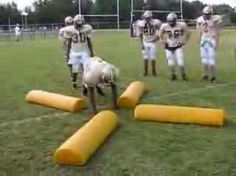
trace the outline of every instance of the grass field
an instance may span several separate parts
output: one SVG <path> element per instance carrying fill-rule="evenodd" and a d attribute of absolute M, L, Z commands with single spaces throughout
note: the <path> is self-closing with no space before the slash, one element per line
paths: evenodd
<path fill-rule="evenodd" d="M 218 82 L 214 84 L 200 82 L 201 74 L 201 67 L 198 48 L 195 36 L 192 32 L 192 39 L 185 49 L 185 59 L 190 82 L 169 82 L 166 60 L 162 48 L 158 54 L 158 77 L 142 77 L 142 65 L 138 43 L 135 39 L 130 39 L 127 32 L 96 34 L 93 40 L 96 55 L 108 60 L 118 66 L 121 72 L 119 83 L 119 93 L 133 80 L 144 80 L 149 86 L 151 91 L 142 98 L 141 103 L 152 103 L 221 108 L 225 109 L 227 116 L 227 122 L 224 127 L 218 128 L 192 125 L 168 124 L 134 121 L 130 110 L 118 110 L 120 126 L 90 160 L 85 167 L 56 165 L 52 161 L 52 155 L 57 147 L 83 125 L 88 118 L 88 111 L 73 114 L 26 103 L 24 99 L 26 93 L 32 89 L 41 89 L 69 95 L 78 96 L 79 92 L 71 90 L 68 72 L 63 60 L 59 42 L 55 39 L 44 40 L 26 41 L 19 43 L 0 43 L 0 100 L 0 176 L 7 176 L 186 176 L 236 176 L 236 69 L 236 59 L 233 54 L 236 46 L 236 31 L 223 31 L 217 62 L 218 66 L 217 71 Z M 109 103 L 109 95 L 106 99 L 98 97 L 98 104 L 103 105 Z"/>

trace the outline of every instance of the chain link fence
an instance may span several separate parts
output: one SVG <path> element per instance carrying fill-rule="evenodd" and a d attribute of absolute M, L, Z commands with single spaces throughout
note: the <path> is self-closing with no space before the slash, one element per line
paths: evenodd
<path fill-rule="evenodd" d="M 65 25 L 62 23 L 54 23 L 52 24 L 39 24 L 23 26 L 20 26 L 21 30 L 21 33 L 20 40 L 32 40 L 47 39 L 54 38 L 58 36 L 59 29 Z M 15 30 L 16 25 L 0 25 L 0 42 L 15 41 L 16 41 Z M 94 21 L 88 20 L 87 22 L 93 26 L 94 30 L 98 31 L 107 29 L 112 30 L 118 30 L 117 27 L 117 21 L 108 21 L 102 20 L 104 21 Z M 129 29 L 130 25 L 130 21 L 126 21 L 124 22 L 120 22 L 120 29 Z"/>

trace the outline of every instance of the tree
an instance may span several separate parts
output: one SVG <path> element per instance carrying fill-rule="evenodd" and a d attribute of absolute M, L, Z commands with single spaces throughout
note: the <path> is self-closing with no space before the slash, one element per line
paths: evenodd
<path fill-rule="evenodd" d="M 117 10 L 116 1 L 118 0 L 96 0 L 95 5 L 95 13 L 98 14 L 115 14 L 116 12 L 116 8 Z"/>
<path fill-rule="evenodd" d="M 65 17 L 69 15 L 74 16 L 77 14 L 78 14 L 78 1 L 66 0 L 38 0 L 38 1 L 34 3 L 35 12 L 36 20 L 39 23 L 50 23 L 63 22 Z M 82 12 L 84 14 L 88 13 L 91 11 L 93 4 L 94 3 L 90 0 L 81 0 Z"/>
<path fill-rule="evenodd" d="M 11 24 L 13 24 L 20 23 L 21 19 L 20 17 L 20 13 L 17 8 L 17 4 L 13 2 L 12 3 L 4 4 L 0 5 L 0 24 L 8 24 L 8 23 L 10 19 Z M 8 28 L 7 26 L 6 29 Z"/>

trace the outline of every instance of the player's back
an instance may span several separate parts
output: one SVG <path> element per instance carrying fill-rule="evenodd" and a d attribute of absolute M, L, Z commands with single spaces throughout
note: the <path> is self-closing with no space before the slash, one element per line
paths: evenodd
<path fill-rule="evenodd" d="M 138 22 L 140 23 L 138 24 L 140 32 L 143 34 L 143 41 L 146 42 L 152 42 L 156 37 L 159 33 L 158 34 L 159 30 L 159 29 L 161 25 L 161 21 L 157 19 L 153 19 L 149 21 L 142 20 Z"/>
<path fill-rule="evenodd" d="M 84 63 L 84 75 L 83 79 L 84 83 L 90 86 L 96 85 L 100 80 L 99 80 L 101 76 L 102 72 L 102 71 L 108 64 L 107 62 L 98 57 L 94 57 L 87 59 Z"/>

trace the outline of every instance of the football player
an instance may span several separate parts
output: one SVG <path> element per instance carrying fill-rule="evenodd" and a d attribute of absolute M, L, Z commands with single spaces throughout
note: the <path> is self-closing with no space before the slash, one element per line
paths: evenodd
<path fill-rule="evenodd" d="M 20 36 L 22 35 L 22 31 L 19 24 L 17 23 L 15 28 L 15 32 L 16 40 L 18 43 L 20 40 Z"/>
<path fill-rule="evenodd" d="M 119 72 L 117 68 L 113 65 L 105 61 L 98 57 L 94 57 L 86 60 L 84 63 L 83 83 L 86 88 L 83 93 L 84 95 L 88 97 L 91 107 L 93 113 L 97 113 L 96 103 L 95 101 L 94 88 L 99 84 L 106 85 L 110 87 L 111 87 L 113 108 L 117 108 L 117 90 L 116 83 L 118 76 Z"/>
<path fill-rule="evenodd" d="M 177 19 L 177 15 L 174 13 L 169 13 L 167 16 L 167 23 L 165 23 L 161 26 L 160 33 L 160 37 L 164 45 L 169 68 L 170 68 L 171 76 L 171 81 L 173 81 L 177 80 L 176 70 L 175 66 L 177 65 L 179 67 L 183 81 L 187 81 L 187 77 L 185 72 L 184 57 L 183 50 L 182 48 L 188 40 L 190 35 L 187 26 L 185 22 L 178 22 Z"/>
<path fill-rule="evenodd" d="M 144 74 L 142 75 L 147 76 L 148 74 L 148 60 L 151 60 L 152 68 L 152 72 L 153 76 L 156 76 L 157 75 L 156 70 L 156 60 L 155 62 L 156 56 L 156 43 L 159 39 L 159 29 L 161 25 L 161 21 L 157 19 L 153 19 L 152 16 L 152 12 L 150 11 L 145 11 L 143 15 L 143 19 L 139 21 L 138 25 L 139 27 L 139 32 L 141 48 L 143 56 L 144 64 Z"/>
<path fill-rule="evenodd" d="M 65 27 L 62 27 L 59 31 L 59 40 L 60 40 L 62 44 L 62 48 L 64 53 L 64 57 L 67 64 L 69 68 L 71 77 L 72 77 L 72 65 L 68 63 L 69 59 L 67 52 L 68 50 L 68 39 L 65 38 L 64 35 L 66 27 L 69 26 L 73 25 L 73 18 L 71 16 L 67 16 L 65 19 Z"/>
<path fill-rule="evenodd" d="M 202 12 L 202 16 L 200 16 L 197 20 L 197 29 L 199 30 L 200 52 L 201 57 L 204 70 L 204 74 L 202 80 L 207 81 L 215 82 L 216 81 L 215 70 L 215 65 L 216 51 L 218 47 L 219 39 L 219 28 L 222 21 L 221 17 L 213 15 L 213 9 L 212 7 L 208 5 L 209 6 L 204 7 Z"/>
<path fill-rule="evenodd" d="M 83 65 L 84 61 L 90 57 L 90 56 L 93 57 L 93 49 L 91 39 L 92 30 L 92 26 L 88 24 L 85 24 L 84 16 L 80 15 L 76 15 L 73 20 L 75 24 L 71 26 L 67 26 L 64 31 L 64 36 L 68 41 L 67 46 L 67 50 L 66 54 L 69 59 L 67 63 L 72 65 L 72 86 L 73 90 L 78 88 L 77 83 L 77 79 L 79 71 L 83 73 Z"/>

